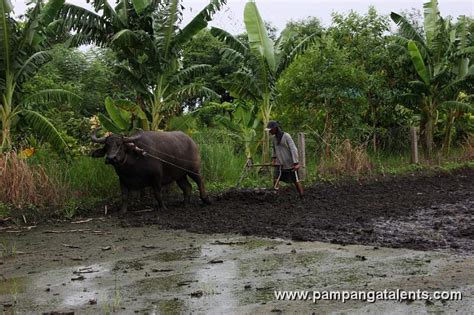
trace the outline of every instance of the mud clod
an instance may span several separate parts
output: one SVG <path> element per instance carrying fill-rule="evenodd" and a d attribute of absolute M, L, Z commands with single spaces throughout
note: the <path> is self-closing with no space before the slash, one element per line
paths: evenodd
<path fill-rule="evenodd" d="M 125 226 L 139 226 L 154 224 L 164 228 L 185 229 L 191 232 L 206 233 L 238 233 L 242 235 L 249 235 L 286 238 L 295 241 L 320 241 L 338 244 L 356 244 L 425 250 L 446 248 L 458 251 L 470 251 L 474 246 L 474 190 L 474 169 L 468 167 L 449 172 L 386 177 L 356 182 L 349 181 L 336 184 L 322 183 L 306 188 L 306 197 L 303 201 L 294 199 L 296 192 L 282 190 L 278 192 L 268 189 L 232 189 L 215 196 L 213 205 L 203 208 L 192 206 L 181 206 L 179 202 L 168 201 L 169 207 L 158 214 L 154 212 L 131 213 L 121 220 Z"/>

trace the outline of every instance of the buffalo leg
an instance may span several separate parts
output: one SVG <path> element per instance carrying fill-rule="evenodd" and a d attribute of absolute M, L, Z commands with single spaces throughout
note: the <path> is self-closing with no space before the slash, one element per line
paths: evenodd
<path fill-rule="evenodd" d="M 120 212 L 123 214 L 127 212 L 129 196 L 129 189 L 122 183 L 120 183 L 121 192 L 122 196 L 122 203 Z"/>
<path fill-rule="evenodd" d="M 190 199 L 190 196 L 192 188 L 191 184 L 190 184 L 185 175 L 181 178 L 177 180 L 177 183 L 183 192 L 184 196 L 184 202 L 185 204 L 189 203 Z"/>
<path fill-rule="evenodd" d="M 192 173 L 188 173 L 188 177 L 189 176 L 195 181 L 198 186 L 200 194 L 200 199 L 206 204 L 210 204 L 210 201 L 208 197 L 207 196 L 205 189 L 204 182 L 202 178 L 199 174 Z"/>
<path fill-rule="evenodd" d="M 159 183 L 155 183 L 153 186 L 154 193 L 156 198 L 158 202 L 158 207 L 161 209 L 165 209 L 164 203 L 163 202 L 161 189 L 162 187 L 161 182 Z"/>

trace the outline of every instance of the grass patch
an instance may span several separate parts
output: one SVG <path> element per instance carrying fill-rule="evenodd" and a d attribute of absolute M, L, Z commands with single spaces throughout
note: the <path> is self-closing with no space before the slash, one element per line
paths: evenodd
<path fill-rule="evenodd" d="M 78 209 L 92 209 L 99 202 L 120 196 L 118 178 L 112 166 L 105 164 L 103 160 L 84 156 L 68 160 L 43 150 L 38 150 L 34 156 L 25 160 L 17 157 L 14 153 L 4 154 L 0 163 L 0 217 L 21 217 L 20 212 L 16 213 L 19 208 L 23 210 L 21 214 L 41 215 L 42 207 L 48 207 L 61 216 L 70 218 L 77 214 Z M 306 178 L 303 183 L 306 188 L 320 181 L 336 181 L 349 178 L 356 179 L 374 176 L 399 175 L 421 171 L 450 171 L 463 167 L 474 167 L 474 160 L 465 158 L 470 149 L 470 145 L 452 150 L 447 158 L 439 156 L 431 161 L 422 160 L 418 165 L 410 164 L 409 153 L 393 154 L 373 153 L 362 147 L 354 146 L 348 142 L 344 142 L 331 159 L 322 160 L 315 157 L 314 153 L 307 152 Z M 208 191 L 217 192 L 235 187 L 241 178 L 246 159 L 241 147 L 231 139 L 210 133 L 195 135 L 195 140 L 200 146 L 202 169 Z M 262 172 L 260 167 L 252 167 L 240 184 L 242 188 L 272 188 L 272 168 Z"/>

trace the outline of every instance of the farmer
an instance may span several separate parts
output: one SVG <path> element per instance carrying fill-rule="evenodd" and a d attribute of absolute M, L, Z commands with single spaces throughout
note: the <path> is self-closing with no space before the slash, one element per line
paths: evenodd
<path fill-rule="evenodd" d="M 303 198 L 303 188 L 298 175 L 298 169 L 300 168 L 297 148 L 291 136 L 282 130 L 278 121 L 270 121 L 267 126 L 266 131 L 267 129 L 272 136 L 272 165 L 275 166 L 274 181 L 274 188 L 278 191 L 280 181 L 290 183 L 294 183 L 295 186 L 300 198 Z"/>

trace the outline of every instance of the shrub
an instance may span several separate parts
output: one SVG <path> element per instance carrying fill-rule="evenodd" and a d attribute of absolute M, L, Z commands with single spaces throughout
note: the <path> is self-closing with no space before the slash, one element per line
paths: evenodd
<path fill-rule="evenodd" d="M 346 139 L 334 150 L 333 155 L 334 155 L 332 160 L 321 160 L 318 171 L 320 175 L 347 175 L 359 177 L 362 174 L 370 173 L 373 167 L 367 152 L 366 146 L 362 145 L 356 146 L 354 147 L 349 139 Z"/>
<path fill-rule="evenodd" d="M 0 155 L 0 202 L 11 205 L 17 208 L 21 208 L 31 205 L 40 206 L 57 205 L 63 202 L 65 198 L 65 187 L 59 184 L 55 179 L 48 176 L 44 168 L 39 165 L 29 165 L 26 160 L 21 158 L 14 152 L 11 152 Z"/>

